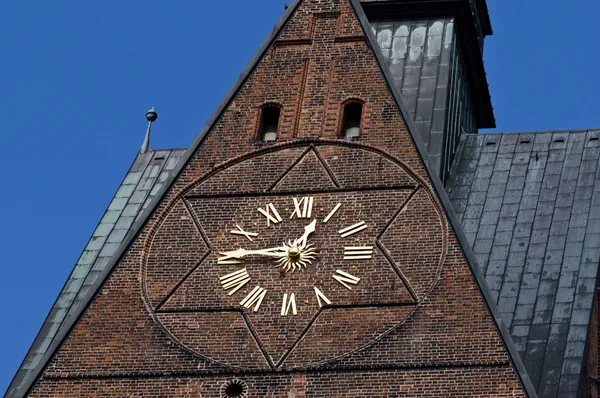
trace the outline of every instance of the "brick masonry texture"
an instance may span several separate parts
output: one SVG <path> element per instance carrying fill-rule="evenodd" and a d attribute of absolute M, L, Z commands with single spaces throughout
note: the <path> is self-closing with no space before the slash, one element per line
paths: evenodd
<path fill-rule="evenodd" d="M 43 374 L 31 393 L 32 397 L 65 396 L 121 397 L 126 396 L 217 397 L 223 384 L 234 377 L 246 381 L 251 397 L 525 396 L 504 347 L 458 243 L 447 222 L 419 156 L 348 0 L 307 0 L 302 2 L 281 34 L 232 101 Z M 320 312 L 313 297 L 302 296 L 323 277 L 318 272 L 335 269 L 326 252 L 343 247 L 334 225 L 315 234 L 325 244 L 322 257 L 307 272 L 280 276 L 275 268 L 258 272 L 255 278 L 278 294 L 266 298 L 260 313 L 244 311 L 219 286 L 216 278 L 225 272 L 215 264 L 215 250 L 230 250 L 234 241 L 227 232 L 235 221 L 248 225 L 265 220 L 256 216 L 255 207 L 274 203 L 288 223 L 287 231 L 301 231 L 307 220 L 288 220 L 292 198 L 313 191 L 317 204 L 315 215 L 319 219 L 338 202 L 355 203 L 340 210 L 339 218 L 349 220 L 366 219 L 373 227 L 352 241 L 358 245 L 379 243 L 373 259 L 355 271 L 364 279 L 352 294 L 328 280 L 327 294 L 335 303 L 349 306 Z M 365 101 L 360 142 L 345 142 L 338 137 L 343 102 L 353 98 Z M 261 106 L 272 102 L 283 108 L 276 145 L 256 141 Z M 298 290 L 300 311 L 297 317 L 278 318 L 281 294 L 288 286 Z M 268 244 L 280 244 L 281 237 L 272 230 L 257 226 Z M 246 265 L 250 271 L 261 267 L 249 260 Z M 398 277 L 395 267 L 401 268 L 404 278 Z"/>

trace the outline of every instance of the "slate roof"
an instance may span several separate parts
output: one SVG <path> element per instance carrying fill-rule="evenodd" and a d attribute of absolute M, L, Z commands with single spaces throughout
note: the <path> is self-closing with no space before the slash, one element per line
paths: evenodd
<path fill-rule="evenodd" d="M 514 340 L 530 377 L 540 397 L 576 397 L 585 360 L 585 347 L 594 299 L 600 253 L 600 130 L 476 135 L 464 135 L 447 186 L 447 190 L 466 236 L 473 249 L 479 266 Z"/>
<path fill-rule="evenodd" d="M 102 280 L 101 275 L 127 234 L 160 189 L 185 152 L 184 148 L 171 150 L 149 151 L 137 156 L 87 245 L 58 297 L 20 368 L 7 392 L 7 395 L 19 393 L 24 386 L 24 382 L 35 369 L 57 335 L 60 329 L 69 327 L 65 319 L 78 316 L 77 309 L 82 302 L 87 302 L 96 291 Z"/>

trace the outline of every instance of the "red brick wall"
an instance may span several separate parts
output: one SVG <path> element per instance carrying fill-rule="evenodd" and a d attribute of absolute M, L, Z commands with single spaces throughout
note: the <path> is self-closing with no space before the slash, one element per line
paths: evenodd
<path fill-rule="evenodd" d="M 46 370 L 30 396 L 84 396 L 107 397 L 135 396 L 216 397 L 222 384 L 235 376 L 246 381 L 251 397 L 499 396 L 524 396 L 501 341 L 458 244 L 445 219 L 416 149 L 347 0 L 305 0 L 275 43 L 231 103 L 99 294 Z M 379 241 L 389 253 L 379 248 L 373 260 L 358 271 L 364 279 L 354 295 L 331 286 L 326 294 L 338 304 L 361 305 L 314 319 L 319 310 L 312 296 L 301 297 L 302 313 L 285 324 L 277 316 L 280 299 L 268 297 L 260 314 L 247 313 L 243 318 L 234 304 L 219 287 L 216 279 L 223 271 L 214 266 L 214 250 L 225 250 L 232 238 L 226 233 L 234 220 L 251 226 L 256 220 L 248 215 L 265 195 L 223 197 L 236 192 L 268 191 L 317 190 L 316 217 L 322 217 L 338 201 L 350 203 L 339 216 L 347 221 L 368 217 L 372 232 L 358 238 L 358 244 L 373 243 L 375 230 L 386 231 Z M 327 262 L 326 250 L 339 250 L 335 224 L 328 233 L 317 231 L 324 246 L 323 260 L 304 274 L 263 273 L 261 282 L 280 292 L 287 286 L 305 292 L 311 288 L 322 268 L 337 266 Z M 365 102 L 361 137 L 357 144 L 346 144 L 338 139 L 342 103 L 352 97 Z M 261 105 L 274 101 L 283 108 L 276 146 L 255 141 Z M 270 198 L 283 210 L 291 198 L 299 193 Z M 400 268 L 408 285 L 393 276 L 382 277 L 384 270 L 391 271 Z M 158 313 L 157 307 L 166 309 L 188 307 L 189 314 Z M 266 234 L 269 242 L 279 243 L 277 234 Z M 403 214 L 395 213 L 411 197 Z M 165 295 L 183 285 L 168 301 Z M 302 221 L 295 220 L 294 228 L 301 231 Z M 299 336 L 311 321 L 315 326 Z M 204 195 L 222 195 L 208 201 Z M 292 161 L 304 153 L 298 165 Z M 277 364 L 283 352 L 286 360 Z"/>

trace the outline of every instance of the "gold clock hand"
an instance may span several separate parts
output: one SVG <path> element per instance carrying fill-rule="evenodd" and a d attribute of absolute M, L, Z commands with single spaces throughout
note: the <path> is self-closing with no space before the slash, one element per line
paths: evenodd
<path fill-rule="evenodd" d="M 272 248 L 257 250 L 253 250 L 239 249 L 234 251 L 224 252 L 219 252 L 223 257 L 219 258 L 220 261 L 232 258 L 242 259 L 243 258 L 250 255 L 258 255 L 275 257 L 279 257 L 283 254 L 285 254 L 285 247 L 276 247 Z"/>
<path fill-rule="evenodd" d="M 317 220 L 315 218 L 309 225 L 305 226 L 305 231 L 303 236 L 295 241 L 294 244 L 299 246 L 298 247 L 302 249 L 306 247 L 309 236 L 316 231 L 316 224 Z"/>

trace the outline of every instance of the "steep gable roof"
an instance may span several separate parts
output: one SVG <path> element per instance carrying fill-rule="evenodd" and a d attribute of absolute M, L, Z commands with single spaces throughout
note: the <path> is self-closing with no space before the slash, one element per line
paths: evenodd
<path fill-rule="evenodd" d="M 539 395 L 545 397 L 567 396 L 576 397 L 581 386 L 581 377 L 585 364 L 585 351 L 595 294 L 600 256 L 600 176 L 598 172 L 600 152 L 600 130 L 477 135 L 464 136 L 447 187 L 451 199 L 469 243 L 474 249 L 477 264 L 485 277 L 491 293 L 491 299 L 497 304 Z"/>
<path fill-rule="evenodd" d="M 280 22 L 261 48 L 247 69 L 197 137 L 179 164 L 173 171 L 144 213 L 132 227 L 115 252 L 106 268 L 98 275 L 97 283 L 85 302 L 81 301 L 74 306 L 72 316 L 65 318 L 65 325 L 50 344 L 49 348 L 33 371 L 26 378 L 23 383 L 23 391 L 8 396 L 18 396 L 26 392 L 33 384 L 53 355 L 59 348 L 62 341 L 85 311 L 125 252 L 167 192 L 184 167 L 195 153 L 226 107 L 232 100 L 287 21 L 302 1 L 298 0 L 291 5 Z M 416 130 L 414 122 L 406 110 L 400 94 L 391 83 L 390 74 L 368 26 L 368 22 L 362 10 L 358 0 L 352 0 L 352 4 L 367 37 L 369 46 L 376 56 L 379 65 L 385 77 L 388 87 L 393 94 L 399 109 L 408 127 L 409 132 L 426 168 L 433 185 L 452 225 L 455 233 L 471 266 L 471 270 L 493 317 L 501 337 L 522 384 L 529 396 L 535 396 L 535 392 L 532 388 L 525 370 L 508 333 L 502 324 L 502 319 L 490 298 L 483 278 L 474 265 L 473 256 L 457 221 L 453 213 L 451 204 L 436 173 L 430 170 L 428 155 Z"/>

